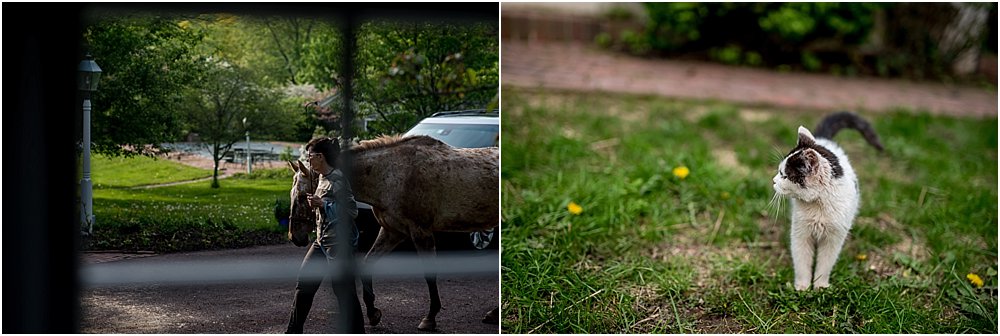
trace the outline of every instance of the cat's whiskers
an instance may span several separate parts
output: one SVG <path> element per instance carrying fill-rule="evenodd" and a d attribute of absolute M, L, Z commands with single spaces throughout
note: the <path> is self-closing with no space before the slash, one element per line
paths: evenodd
<path fill-rule="evenodd" d="M 783 152 L 779 147 L 772 145 L 771 148 L 771 157 L 772 161 L 780 163 L 783 159 L 784 160 L 787 155 L 787 153 Z"/>
<path fill-rule="evenodd" d="M 784 204 L 784 197 L 775 191 L 772 195 L 771 199 L 768 204 L 768 213 L 771 215 L 772 219 L 777 220 L 779 215 L 782 214 L 782 208 Z M 786 157 L 786 155 L 779 147 L 772 145 L 770 153 L 772 160 L 770 161 L 776 162 L 780 164 Z"/>
<path fill-rule="evenodd" d="M 772 219 L 777 220 L 782 212 L 782 207 L 784 203 L 784 200 L 782 196 L 776 192 L 772 194 L 772 197 L 768 204 L 769 213 Z"/>

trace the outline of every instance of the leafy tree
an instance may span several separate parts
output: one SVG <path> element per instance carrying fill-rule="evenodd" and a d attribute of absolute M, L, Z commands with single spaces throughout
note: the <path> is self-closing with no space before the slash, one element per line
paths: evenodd
<path fill-rule="evenodd" d="M 312 47 L 335 46 L 335 28 L 330 21 L 304 18 L 292 16 L 239 16 L 228 14 L 207 14 L 192 22 L 207 32 L 206 42 L 201 48 L 203 53 L 209 53 L 219 57 L 225 57 L 235 64 L 249 68 L 256 72 L 261 80 L 270 85 L 278 86 L 291 84 L 296 85 L 310 83 L 307 62 Z"/>
<path fill-rule="evenodd" d="M 256 84 L 252 72 L 223 60 L 214 60 L 208 59 L 204 73 L 188 91 L 184 100 L 189 130 L 198 134 L 204 144 L 211 154 L 214 162 L 212 188 L 218 188 L 218 171 L 219 163 L 232 148 L 235 143 L 244 139 L 245 132 L 252 129 L 255 137 L 271 137 L 277 134 L 287 134 L 292 130 L 296 116 L 294 109 L 278 90 L 269 89 Z"/>
<path fill-rule="evenodd" d="M 302 84 L 306 76 L 302 71 L 305 66 L 305 59 L 308 52 L 307 48 L 313 41 L 314 34 L 321 39 L 321 43 L 335 43 L 336 40 L 321 38 L 332 35 L 334 29 L 328 22 L 294 17 L 270 17 L 259 20 L 271 45 L 266 50 L 281 60 L 283 76 L 287 82 L 294 84 Z"/>
<path fill-rule="evenodd" d="M 175 141 L 182 121 L 177 111 L 177 94 L 198 75 L 197 60 L 193 48 L 204 37 L 199 33 L 179 25 L 175 19 L 157 16 L 133 15 L 112 17 L 95 17 L 92 24 L 85 28 L 84 39 L 87 48 L 103 70 L 100 86 L 93 96 L 95 109 L 92 118 L 92 151 L 108 155 L 134 155 L 138 153 L 150 154 L 146 146 L 158 148 L 160 143 Z"/>
<path fill-rule="evenodd" d="M 333 23 L 328 23 L 310 33 L 310 38 L 303 47 L 305 52 L 302 53 L 302 67 L 298 73 L 304 81 L 312 84 L 322 91 L 333 89 L 340 87 L 340 76 L 338 75 L 341 57 L 340 52 L 342 38 L 338 29 Z"/>
<path fill-rule="evenodd" d="M 401 133 L 423 118 L 435 112 L 461 109 L 484 108 L 498 92 L 499 74 L 499 64 L 497 30 L 495 23 L 463 25 L 416 22 L 368 22 L 359 29 L 357 64 L 357 98 L 360 117 L 375 116 L 378 120 L 371 124 L 372 133 Z"/>
<path fill-rule="evenodd" d="M 357 31 L 358 43 L 355 58 L 354 89 L 357 118 L 373 117 L 375 121 L 368 124 L 370 135 L 385 133 L 400 133 L 434 112 L 457 109 L 484 108 L 498 92 L 499 76 L 499 63 L 497 27 L 495 23 L 466 25 L 417 22 L 370 21 L 361 25 Z M 335 94 L 342 86 L 343 75 L 338 73 L 341 58 L 338 32 L 329 26 L 320 33 L 315 32 L 304 56 L 303 78 L 323 90 L 332 89 Z M 342 114 L 339 99 L 334 97 L 336 102 L 326 107 L 338 116 Z M 339 124 L 328 124 L 326 128 L 339 133 Z M 363 138 L 367 134 L 354 132 Z"/>
<path fill-rule="evenodd" d="M 306 87 L 315 87 L 310 78 L 319 78 L 330 75 L 330 71 L 317 76 L 316 69 L 322 71 L 330 69 L 327 64 L 317 63 L 315 67 L 307 64 L 316 53 L 311 49 L 325 50 L 336 46 L 336 30 L 329 21 L 293 17 L 275 16 L 269 17 L 237 16 L 225 14 L 201 15 L 195 23 L 207 33 L 206 41 L 200 48 L 201 53 L 228 60 L 254 73 L 255 80 L 261 85 L 276 87 L 284 87 L 289 93 L 289 99 L 298 99 L 297 104 L 302 107 L 306 102 L 320 100 L 323 97 L 305 96 L 301 94 Z M 308 139 L 314 128 L 324 122 L 310 109 L 298 108 L 299 115 L 295 119 L 296 128 L 295 132 L 279 135 L 281 139 L 300 141 Z"/>

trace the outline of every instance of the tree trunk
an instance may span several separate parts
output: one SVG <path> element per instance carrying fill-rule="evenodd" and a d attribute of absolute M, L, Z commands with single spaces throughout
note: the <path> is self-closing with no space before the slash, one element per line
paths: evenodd
<path fill-rule="evenodd" d="M 220 186 L 218 180 L 219 160 L 220 159 L 217 159 L 213 160 L 214 164 L 213 173 L 213 177 L 211 187 L 214 188 L 219 188 Z"/>

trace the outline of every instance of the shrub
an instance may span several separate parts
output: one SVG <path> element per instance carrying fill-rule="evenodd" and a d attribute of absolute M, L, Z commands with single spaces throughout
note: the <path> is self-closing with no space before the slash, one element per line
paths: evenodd
<path fill-rule="evenodd" d="M 952 66 L 960 54 L 981 46 L 987 50 L 995 50 L 995 45 L 982 42 L 995 37 L 995 25 L 984 24 L 978 38 L 974 27 L 957 42 L 944 42 L 945 31 L 964 14 L 957 5 L 943 3 L 644 3 L 649 19 L 641 38 L 626 36 L 633 42 L 624 41 L 627 51 L 634 53 L 702 57 L 729 64 L 775 67 L 784 65 L 788 69 L 914 78 L 950 78 Z M 962 4 L 964 11 L 989 12 L 989 17 L 996 16 L 996 3 Z"/>
<path fill-rule="evenodd" d="M 289 147 L 285 147 L 283 151 L 279 154 L 279 160 L 284 161 L 290 161 L 294 159 L 296 159 L 292 156 L 293 150 Z"/>
<path fill-rule="evenodd" d="M 274 210 L 274 214 L 276 219 L 288 218 L 290 215 L 290 200 L 287 198 L 277 198 L 275 201 Z"/>
<path fill-rule="evenodd" d="M 94 234 L 87 249 L 136 251 L 141 250 L 151 250 L 162 253 L 169 252 L 246 247 L 281 243 L 285 241 L 283 234 L 274 229 L 241 229 L 228 219 L 198 218 L 175 214 L 168 217 L 150 216 L 131 216 L 127 218 L 110 217 L 103 220 L 107 221 L 94 228 Z"/>

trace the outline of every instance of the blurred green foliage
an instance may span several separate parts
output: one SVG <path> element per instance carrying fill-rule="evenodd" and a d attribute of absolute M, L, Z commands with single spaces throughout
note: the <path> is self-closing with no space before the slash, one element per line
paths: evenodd
<path fill-rule="evenodd" d="M 977 38 L 958 39 L 958 46 L 945 46 L 941 41 L 961 15 L 957 6 L 944 3 L 911 4 L 907 3 L 644 3 L 648 18 L 642 33 L 631 30 L 599 35 L 595 40 L 599 46 L 616 48 L 636 55 L 682 57 L 714 60 L 725 64 L 759 66 L 790 70 L 833 73 L 840 75 L 870 75 L 924 79 L 941 79 L 951 77 L 952 65 L 962 52 L 979 48 L 995 52 L 995 44 L 988 41 L 995 33 L 996 3 L 964 4 L 967 8 L 989 11 L 989 16 Z"/>

